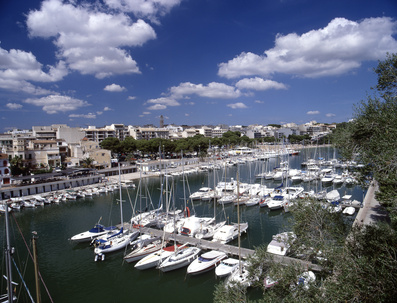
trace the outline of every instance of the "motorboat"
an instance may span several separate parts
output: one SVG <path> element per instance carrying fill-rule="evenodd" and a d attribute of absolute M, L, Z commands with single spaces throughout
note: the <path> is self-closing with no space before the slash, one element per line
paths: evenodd
<path fill-rule="evenodd" d="M 201 250 L 200 248 L 196 247 L 190 247 L 181 250 L 177 250 L 163 261 L 158 267 L 162 272 L 166 272 L 178 269 L 187 266 L 195 260 L 198 256 Z"/>
<path fill-rule="evenodd" d="M 345 208 L 342 213 L 348 215 L 354 215 L 355 211 L 355 208 L 351 206 L 349 206 Z"/>
<path fill-rule="evenodd" d="M 268 198 L 267 203 L 268 208 L 271 210 L 275 210 L 283 208 L 286 203 L 288 203 L 288 201 L 285 196 L 281 195 L 276 195 L 276 196 Z"/>
<path fill-rule="evenodd" d="M 290 246 L 295 239 L 296 239 L 296 235 L 294 233 L 290 232 L 284 232 L 273 236 L 272 241 L 268 244 L 267 248 L 267 252 L 270 253 L 278 255 L 284 256 L 288 253 Z"/>
<path fill-rule="evenodd" d="M 213 189 L 208 187 L 202 187 L 197 191 L 193 193 L 189 196 L 189 199 L 194 200 L 199 200 L 201 199 L 203 195 L 214 192 L 213 191 Z"/>
<path fill-rule="evenodd" d="M 349 206 L 345 208 L 342 213 L 346 215 L 353 216 L 356 211 L 356 210 L 353 206 Z"/>
<path fill-rule="evenodd" d="M 89 230 L 75 235 L 70 238 L 70 240 L 77 243 L 84 242 L 88 242 L 98 237 L 106 234 L 109 235 L 117 233 L 118 229 L 114 226 L 105 227 L 104 225 L 98 223 L 94 225 L 94 227 Z"/>
<path fill-rule="evenodd" d="M 162 261 L 171 255 L 176 251 L 174 250 L 180 250 L 186 248 L 179 245 L 169 245 L 171 246 L 167 246 L 156 252 L 154 252 L 141 259 L 140 261 L 136 263 L 134 267 L 140 270 L 143 270 L 155 267 L 162 263 Z"/>
<path fill-rule="evenodd" d="M 340 199 L 340 195 L 338 191 L 338 190 L 334 189 L 336 190 L 331 190 L 331 191 L 326 193 L 325 199 L 329 202 L 339 201 Z"/>
<path fill-rule="evenodd" d="M 212 241 L 212 242 L 216 242 L 224 244 L 229 242 L 237 238 L 239 233 L 239 228 L 240 230 L 240 234 L 244 233 L 247 231 L 248 227 L 248 223 L 240 223 L 240 229 L 238 224 L 236 222 L 235 224 L 222 226 L 214 235 Z"/>
<path fill-rule="evenodd" d="M 188 274 L 195 275 L 203 273 L 211 270 L 215 268 L 223 259 L 227 258 L 227 257 L 226 253 L 214 250 L 205 253 L 200 256 L 196 259 L 188 266 L 187 271 Z"/>
<path fill-rule="evenodd" d="M 223 260 L 222 260 L 218 266 L 216 267 L 215 272 L 216 276 L 222 278 L 227 276 L 231 274 L 239 265 L 239 260 L 237 259 L 232 258 L 228 258 Z"/>

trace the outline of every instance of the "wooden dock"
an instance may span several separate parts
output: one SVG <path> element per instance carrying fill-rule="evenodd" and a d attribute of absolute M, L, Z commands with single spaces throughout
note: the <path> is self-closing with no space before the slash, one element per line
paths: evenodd
<path fill-rule="evenodd" d="M 197 247 L 204 250 L 216 250 L 224 252 L 231 256 L 239 256 L 239 248 L 233 245 L 223 244 L 202 239 L 199 239 L 182 235 L 164 232 L 164 231 L 157 229 L 145 227 L 141 227 L 141 232 L 147 234 L 155 236 L 163 237 L 167 241 L 175 241 L 181 244 L 185 244 Z M 268 254 L 269 258 L 271 258 L 276 262 L 286 265 L 290 265 L 296 263 L 300 264 L 303 268 L 318 271 L 322 270 L 321 266 L 314 264 L 310 262 L 294 258 L 283 256 L 276 255 L 272 254 Z M 255 250 L 240 247 L 240 253 L 241 257 L 245 259 L 249 256 L 254 254 Z M 129 228 L 129 224 L 125 223 L 123 228 L 127 229 Z"/>

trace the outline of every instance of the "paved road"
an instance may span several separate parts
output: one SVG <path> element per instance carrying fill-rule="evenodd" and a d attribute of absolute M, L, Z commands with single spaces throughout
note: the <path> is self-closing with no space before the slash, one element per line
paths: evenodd
<path fill-rule="evenodd" d="M 390 220 L 387 212 L 378 202 L 375 197 L 375 193 L 378 189 L 378 185 L 375 181 L 369 188 L 363 202 L 363 207 L 359 211 L 355 220 L 354 224 L 366 224 L 366 225 L 384 221 L 385 222 L 390 222 Z"/>

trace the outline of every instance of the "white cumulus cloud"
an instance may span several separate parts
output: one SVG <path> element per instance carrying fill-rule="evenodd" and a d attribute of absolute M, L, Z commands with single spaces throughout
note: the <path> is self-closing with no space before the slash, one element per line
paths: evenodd
<path fill-rule="evenodd" d="M 285 35 L 277 34 L 275 42 L 275 46 L 271 49 L 264 51 L 264 54 L 255 54 L 251 52 L 244 52 L 225 63 L 219 64 L 219 75 L 228 78 L 255 75 L 267 76 L 277 73 L 296 75 L 304 77 L 318 77 L 343 74 L 359 67 L 363 61 L 384 59 L 386 52 L 394 52 L 397 48 L 397 41 L 393 36 L 396 32 L 396 22 L 386 16 L 379 18 L 368 18 L 357 22 L 341 18 L 335 18 L 324 28 L 313 30 L 303 34 L 292 33 Z"/>
<path fill-rule="evenodd" d="M 31 104 L 42 108 L 46 113 L 51 114 L 55 114 L 60 112 L 64 112 L 71 111 L 90 105 L 88 102 L 66 96 L 56 95 L 50 95 L 48 96 L 34 99 L 34 98 L 25 99 L 24 103 Z"/>
<path fill-rule="evenodd" d="M 227 106 L 233 109 L 244 109 L 248 107 L 245 104 L 241 102 L 236 102 L 238 103 L 228 104 Z"/>
<path fill-rule="evenodd" d="M 23 106 L 23 105 L 15 103 L 8 103 L 7 102 L 6 107 L 13 110 L 22 108 Z"/>
<path fill-rule="evenodd" d="M 148 107 L 149 110 L 163 110 L 167 108 L 167 106 L 163 104 L 155 104 L 153 105 Z"/>
<path fill-rule="evenodd" d="M 86 3 L 79 5 L 74 2 L 65 3 L 60 0 L 45 0 L 39 10 L 30 11 L 27 16 L 27 27 L 31 37 L 53 38 L 55 44 L 58 48 L 58 56 L 65 59 L 70 68 L 78 71 L 83 74 L 92 74 L 98 78 L 102 78 L 118 74 L 140 73 L 137 63 L 123 47 L 130 47 L 141 46 L 149 40 L 156 38 L 155 30 L 141 18 L 134 23 L 128 15 L 121 13 L 106 13 L 94 4 L 90 5 Z"/>
<path fill-rule="evenodd" d="M 71 114 L 70 113 L 69 118 L 79 118 L 94 119 L 96 118 L 96 114 L 92 113 L 87 113 L 89 114 Z"/>
<path fill-rule="evenodd" d="M 277 89 L 275 90 L 283 89 L 287 89 L 287 87 L 285 84 L 281 83 L 271 80 L 266 80 L 262 78 L 256 77 L 254 78 L 245 78 L 237 82 L 235 86 L 240 89 L 244 89 L 262 91 L 272 89 Z"/>
<path fill-rule="evenodd" d="M 122 92 L 126 90 L 126 88 L 121 86 L 117 84 L 116 84 L 112 83 L 114 84 L 108 85 L 104 88 L 105 91 L 112 92 Z"/>
<path fill-rule="evenodd" d="M 8 51 L 0 47 L 0 88 L 12 91 L 21 91 L 30 94 L 37 95 L 53 93 L 51 91 L 38 87 L 30 83 L 30 81 L 46 83 L 49 82 L 55 82 L 63 79 L 68 73 L 66 65 L 64 61 L 60 61 L 54 66 L 49 65 L 44 67 L 31 52 L 27 52 L 22 50 L 12 49 Z"/>
<path fill-rule="evenodd" d="M 179 86 L 171 87 L 170 92 L 173 97 L 177 99 L 183 98 L 187 96 L 195 94 L 201 97 L 226 99 L 237 98 L 242 95 L 239 90 L 232 86 L 227 85 L 223 83 L 212 82 L 207 85 L 199 84 L 195 84 L 188 82 L 179 84 Z"/>
<path fill-rule="evenodd" d="M 162 16 L 169 12 L 173 7 L 180 4 L 181 0 L 103 0 L 111 8 L 120 10 L 126 12 L 131 12 L 140 19 L 145 17 L 155 22 L 157 21 L 157 16 Z"/>
<path fill-rule="evenodd" d="M 307 114 L 310 115 L 315 115 L 320 114 L 320 111 L 316 110 L 311 110 L 313 111 L 308 111 Z"/>

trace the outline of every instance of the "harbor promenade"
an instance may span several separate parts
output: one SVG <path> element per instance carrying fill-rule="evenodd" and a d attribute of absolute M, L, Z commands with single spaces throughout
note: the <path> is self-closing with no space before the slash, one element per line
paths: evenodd
<path fill-rule="evenodd" d="M 359 209 L 358 213 L 353 224 L 354 225 L 365 225 L 374 224 L 378 222 L 390 222 L 390 220 L 387 212 L 379 203 L 375 198 L 375 194 L 378 189 L 378 184 L 374 181 L 369 187 L 363 202 L 363 207 Z"/>

